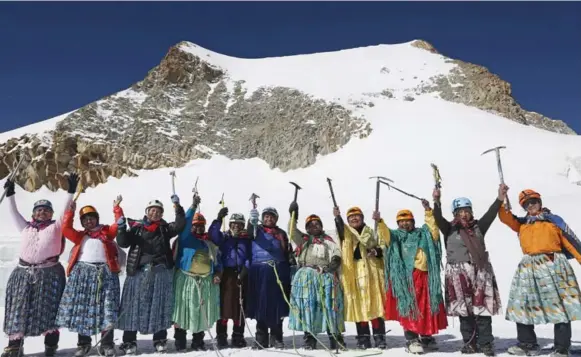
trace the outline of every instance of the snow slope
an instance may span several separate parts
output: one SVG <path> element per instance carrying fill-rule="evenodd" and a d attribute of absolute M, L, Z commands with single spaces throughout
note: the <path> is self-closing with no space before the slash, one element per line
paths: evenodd
<path fill-rule="evenodd" d="M 197 160 L 177 170 L 176 190 L 185 206 L 190 204 L 193 184 L 198 176 L 202 211 L 210 221 L 217 215 L 222 192 L 229 211 L 247 214 L 251 206 L 248 199 L 253 192 L 259 195 L 258 207 L 275 206 L 280 212 L 280 226 L 286 227 L 289 216 L 287 207 L 293 196 L 292 180 L 303 187 L 298 196 L 300 208 L 299 225 L 310 212 L 320 214 L 327 229 L 333 230 L 332 205 L 326 179 L 332 178 L 336 197 L 343 213 L 352 205 L 360 205 L 368 218 L 373 210 L 375 183 L 368 177 L 380 175 L 391 178 L 397 187 L 423 197 L 430 197 L 433 185 L 430 163 L 438 164 L 443 178 L 443 199 L 447 217 L 451 219 L 448 207 L 454 197 L 465 196 L 472 198 L 476 216 L 482 215 L 497 196 L 498 178 L 494 154 L 480 155 L 484 151 L 499 144 L 508 146 L 502 153 L 505 180 L 511 188 L 510 197 L 518 214 L 524 213 L 517 205 L 518 191 L 530 187 L 542 193 L 545 205 L 564 218 L 575 231 L 581 232 L 577 211 L 581 196 L 581 187 L 570 183 L 562 173 L 569 164 L 567 158 L 581 156 L 581 137 L 563 135 L 525 126 L 477 109 L 444 101 L 432 95 L 419 96 L 413 102 L 365 95 L 402 81 L 407 86 L 438 73 L 446 73 L 451 67 L 440 56 L 412 47 L 408 44 L 385 45 L 320 54 L 251 60 L 228 57 L 191 45 L 184 45 L 211 63 L 226 69 L 234 80 L 244 79 L 249 90 L 264 85 L 280 85 L 294 87 L 316 97 L 336 101 L 365 116 L 374 130 L 368 138 L 353 140 L 337 152 L 319 159 L 314 166 L 285 173 L 271 169 L 259 159 L 233 161 L 218 155 L 209 160 Z M 78 205 L 91 204 L 99 208 L 103 222 L 112 221 L 111 203 L 117 194 L 123 193 L 123 206 L 128 217 L 139 218 L 149 200 L 159 198 L 169 207 L 171 191 L 170 169 L 139 172 L 139 177 L 112 179 L 80 196 Z M 512 275 L 522 255 L 516 235 L 497 220 L 488 232 L 486 239 L 498 281 L 504 309 L 507 301 Z M 18 234 L 9 220 L 8 204 L 0 204 L 0 215 L 2 224 L 0 258 L 5 265 L 2 279 L 6 280 L 17 256 Z M 380 210 L 390 226 L 394 225 L 396 211 L 403 208 L 413 209 L 419 225 L 423 222 L 420 202 L 382 186 Z M 23 213 L 29 212 L 34 201 L 40 198 L 50 198 L 57 209 L 62 208 L 65 192 L 52 193 L 44 188 L 32 194 L 17 189 L 18 206 Z M 493 318 L 499 353 L 515 342 L 516 330 L 502 315 Z M 443 352 L 457 352 L 461 347 L 458 320 L 450 319 L 450 327 L 438 337 Z M 403 355 L 403 332 L 397 323 L 389 322 L 388 342 L 396 349 L 385 352 Z M 552 345 L 552 326 L 538 326 L 537 331 L 541 345 Z M 65 332 L 60 347 L 69 352 L 76 346 L 76 336 Z M 224 355 L 250 356 L 274 354 L 275 352 L 225 350 Z M 39 353 L 42 349 L 42 338 L 33 338 L 26 348 L 26 353 Z M 573 342 L 581 345 L 581 323 L 573 322 Z M 354 348 L 354 326 L 348 322 L 347 344 Z M 349 103 L 359 100 L 373 102 L 373 107 L 358 108 Z M 382 67 L 388 67 L 391 74 L 397 73 L 397 80 L 379 74 Z M 142 336 L 142 347 L 151 353 L 150 336 Z M 326 355 L 324 350 L 304 353 L 314 357 Z M 581 278 L 579 263 L 572 262 L 577 275 Z M 351 351 L 344 354 L 361 357 L 362 352 Z M 287 332 L 287 345 L 291 345 L 292 332 Z M 190 355 L 209 355 L 210 351 Z M 116 330 L 116 337 L 120 340 L 121 332 Z M 166 220 L 174 219 L 169 211 Z M 406 91 L 403 83 L 399 90 Z M 254 322 L 249 325 L 254 332 Z"/>

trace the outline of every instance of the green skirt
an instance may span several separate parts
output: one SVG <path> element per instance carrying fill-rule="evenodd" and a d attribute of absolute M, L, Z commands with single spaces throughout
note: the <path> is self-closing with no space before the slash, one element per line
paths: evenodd
<path fill-rule="evenodd" d="M 176 270 L 174 277 L 174 305 L 172 321 L 181 328 L 189 331 L 195 333 L 207 330 L 220 318 L 220 284 L 214 284 L 212 275 L 204 277 L 189 275 L 180 270 Z"/>

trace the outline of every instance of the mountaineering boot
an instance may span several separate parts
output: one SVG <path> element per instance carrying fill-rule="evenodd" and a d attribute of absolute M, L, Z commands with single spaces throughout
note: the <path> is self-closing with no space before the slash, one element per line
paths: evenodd
<path fill-rule="evenodd" d="M 174 338 L 175 348 L 177 352 L 185 351 L 187 347 L 187 331 L 179 328 L 174 328 Z"/>
<path fill-rule="evenodd" d="M 154 340 L 153 344 L 154 344 L 155 351 L 159 353 L 163 353 L 167 352 L 167 339 L 160 339 L 158 340 Z"/>
<path fill-rule="evenodd" d="M 114 336 L 113 331 L 108 330 L 110 331 L 106 331 L 102 332 L 101 336 L 102 336 L 100 345 L 98 347 L 98 351 L 101 356 L 110 357 L 114 357 L 117 355 L 114 342 Z"/>
<path fill-rule="evenodd" d="M 406 352 L 410 353 L 411 354 L 424 354 L 424 350 L 423 346 L 418 338 L 417 338 L 406 341 Z"/>
<path fill-rule="evenodd" d="M 227 325 L 223 323 L 223 321 L 222 320 L 218 320 L 216 324 L 216 345 L 218 349 L 222 349 L 228 347 L 227 334 Z"/>
<path fill-rule="evenodd" d="M 123 342 L 119 347 L 120 352 L 125 355 L 136 355 L 137 353 L 137 345 L 135 341 L 130 341 L 132 342 Z"/>
<path fill-rule="evenodd" d="M 232 347 L 237 348 L 245 348 L 247 345 L 246 341 L 244 337 L 244 327 L 243 325 L 239 326 L 234 325 L 233 330 L 231 343 Z"/>
<path fill-rule="evenodd" d="M 89 344 L 85 343 L 78 343 L 77 346 L 77 348 L 74 354 L 74 357 L 83 357 L 87 355 L 91 349 L 92 347 L 90 343 Z"/>
<path fill-rule="evenodd" d="M 192 334 L 192 339 L 191 348 L 195 351 L 207 351 L 203 338 L 204 340 L 205 332 L 203 331 L 200 332 Z"/>
<path fill-rule="evenodd" d="M 21 357 L 23 354 L 23 340 L 21 339 L 13 339 L 15 340 L 10 340 L 8 346 L 4 348 L 4 350 L 2 354 L 1 353 L 1 357 Z"/>
<path fill-rule="evenodd" d="M 259 350 L 265 348 L 269 348 L 269 337 L 268 330 L 257 326 L 255 336 L 255 340 L 252 348 L 255 349 Z"/>
<path fill-rule="evenodd" d="M 377 325 L 378 324 L 377 328 L 373 328 L 373 332 L 374 344 L 376 348 L 381 349 L 385 349 L 388 347 L 387 346 L 385 338 L 386 333 L 385 326 L 385 321 L 379 317 L 376 321 Z"/>
<path fill-rule="evenodd" d="M 304 332 L 304 334 L 303 341 L 304 339 L 303 348 L 306 350 L 312 350 L 316 349 L 317 342 L 313 335 L 307 332 Z"/>
<path fill-rule="evenodd" d="M 555 348 L 551 354 L 550 353 L 550 357 L 568 357 L 569 355 L 569 351 L 568 349 L 560 348 Z"/>
<path fill-rule="evenodd" d="M 58 343 L 60 338 L 60 334 L 59 331 L 57 331 L 46 334 L 44 338 L 45 350 L 45 356 L 48 357 L 53 357 L 55 354 L 58 348 Z M 89 345 L 91 342 L 89 337 L 89 339 Z"/>
<path fill-rule="evenodd" d="M 496 355 L 493 344 L 492 343 L 489 343 L 479 346 L 479 349 L 481 353 L 488 357 L 492 357 L 496 356 Z"/>
<path fill-rule="evenodd" d="M 346 347 L 342 334 L 332 334 L 329 332 L 327 332 L 329 339 L 329 349 L 332 350 L 338 350 L 345 351 Z"/>
<path fill-rule="evenodd" d="M 270 346 L 275 348 L 276 349 L 284 349 L 285 347 L 283 340 L 283 331 L 282 322 L 275 327 L 276 328 L 271 328 L 270 331 Z"/>
<path fill-rule="evenodd" d="M 540 352 L 540 346 L 537 344 L 521 343 L 517 343 L 517 344 L 508 348 L 507 352 L 512 355 L 521 356 L 537 356 Z"/>
<path fill-rule="evenodd" d="M 434 337 L 430 336 L 421 336 L 420 338 L 420 342 L 422 346 L 425 351 L 437 351 L 439 348 L 436 341 Z"/>
<path fill-rule="evenodd" d="M 369 326 L 367 322 L 363 323 L 359 322 L 357 324 L 356 322 L 357 336 L 357 348 L 360 349 L 365 350 L 372 347 L 371 344 L 370 335 L 370 331 Z"/>

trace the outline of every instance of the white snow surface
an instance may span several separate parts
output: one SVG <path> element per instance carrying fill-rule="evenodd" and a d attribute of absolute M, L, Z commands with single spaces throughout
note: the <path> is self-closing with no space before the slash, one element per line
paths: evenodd
<path fill-rule="evenodd" d="M 298 194 L 300 209 L 299 226 L 308 214 L 315 213 L 321 216 L 327 229 L 333 232 L 332 205 L 326 178 L 332 178 L 337 201 L 343 213 L 352 205 L 362 207 L 369 223 L 374 204 L 375 185 L 370 176 L 385 176 L 395 181 L 394 186 L 423 197 L 431 197 L 433 181 L 430 163 L 438 164 L 443 178 L 443 198 L 445 214 L 451 220 L 449 206 L 453 198 L 464 195 L 471 198 L 478 219 L 495 200 L 499 181 L 494 154 L 480 155 L 483 151 L 501 144 L 508 147 L 501 152 L 505 180 L 511 188 L 510 195 L 515 214 L 525 213 L 518 205 L 518 191 L 527 188 L 538 190 L 542 195 L 544 204 L 563 217 L 575 231 L 581 234 L 581 223 L 578 218 L 581 186 L 575 185 L 561 172 L 569 165 L 568 158 L 581 156 L 581 137 L 558 134 L 531 127 L 464 105 L 447 102 L 430 95 L 419 96 L 412 102 L 364 95 L 388 88 L 399 89 L 438 73 L 445 74 L 451 67 L 442 57 L 406 44 L 384 45 L 319 54 L 260 59 L 240 59 L 221 55 L 191 44 L 184 45 L 183 49 L 198 55 L 210 63 L 225 69 L 234 80 L 244 79 L 247 89 L 273 85 L 294 87 L 318 98 L 337 99 L 371 122 L 373 132 L 366 139 L 354 139 L 335 153 L 319 158 L 313 166 L 284 173 L 271 169 L 261 159 L 231 160 L 215 154 L 210 160 L 195 160 L 176 170 L 176 191 L 185 206 L 190 206 L 193 182 L 199 177 L 198 188 L 202 197 L 201 210 L 210 222 L 217 215 L 222 193 L 231 213 L 242 212 L 247 218 L 251 205 L 248 199 L 252 193 L 259 194 L 258 207 L 275 206 L 280 214 L 279 224 L 285 229 L 289 218 L 288 206 L 293 196 L 293 188 L 288 181 L 296 182 L 304 188 Z M 117 194 L 123 194 L 123 207 L 128 217 L 140 218 L 148 201 L 158 197 L 170 208 L 171 182 L 169 174 L 172 168 L 138 172 L 138 177 L 110 178 L 105 184 L 89 189 L 79 197 L 78 207 L 89 203 L 99 208 L 103 224 L 113 220 L 111 204 Z M 493 266 L 496 272 L 504 311 L 513 274 L 522 256 L 517 235 L 497 219 L 487 233 L 486 240 Z M 19 235 L 9 219 L 8 205 L 5 201 L 0 207 L 0 219 L 3 229 L 0 233 L 0 252 L 2 289 L 17 258 Z M 413 209 L 418 225 L 423 223 L 422 207 L 418 201 L 382 186 L 380 211 L 392 228 L 396 212 L 403 208 Z M 52 192 L 44 188 L 31 194 L 17 187 L 16 197 L 20 211 L 27 217 L 35 200 L 49 198 L 59 213 L 64 207 L 65 191 Z M 505 356 L 507 347 L 516 342 L 516 328 L 501 315 L 493 317 L 493 327 L 498 353 Z M 441 351 L 433 354 L 458 354 L 462 344 L 458 320 L 449 318 L 450 327 L 437 336 Z M 405 356 L 403 332 L 397 322 L 387 322 L 389 348 L 384 354 Z M 60 355 L 68 355 L 76 347 L 76 335 L 63 330 Z M 552 345 L 552 325 L 537 326 L 538 342 L 545 347 Z M 223 350 L 225 356 L 249 356 L 282 354 L 274 351 Z M 26 340 L 25 354 L 37 354 L 43 351 L 42 337 Z M 154 354 L 150 336 L 140 336 L 140 347 L 146 354 Z M 573 341 L 577 348 L 581 342 L 581 323 L 573 321 Z M 347 323 L 347 345 L 353 348 L 355 331 L 353 323 Z M 27 132 L 41 132 L 48 129 L 47 121 L 26 127 Z M 374 103 L 373 107 L 357 108 L 347 100 L 360 99 Z M 22 134 L 22 129 L 0 134 L 0 140 Z M 300 352 L 313 357 L 329 355 L 324 350 Z M 285 332 L 287 346 L 292 346 L 292 332 Z M 577 275 L 581 278 L 581 269 L 577 262 L 571 261 Z M 341 354 L 356 357 L 365 352 L 349 351 Z M 193 356 L 211 355 L 211 350 L 205 352 L 189 352 Z M 175 217 L 169 208 L 165 218 L 170 221 Z M 297 332 L 296 343 L 301 346 L 301 334 Z M 380 74 L 381 67 L 387 67 L 389 74 Z M 116 340 L 121 341 L 121 331 L 115 331 Z M 319 335 L 321 340 L 327 344 L 326 335 Z M 250 322 L 250 329 L 255 332 L 254 322 Z M 0 343 L 8 343 L 4 335 Z M 293 349 L 283 352 L 294 354 Z"/>

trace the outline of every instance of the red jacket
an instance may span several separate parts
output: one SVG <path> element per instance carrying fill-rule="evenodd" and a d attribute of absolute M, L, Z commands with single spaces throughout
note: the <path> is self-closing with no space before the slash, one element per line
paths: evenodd
<path fill-rule="evenodd" d="M 74 266 L 78 260 L 82 241 L 86 235 L 86 230 L 78 231 L 73 228 L 74 211 L 67 209 L 63 219 L 63 226 L 62 231 L 64 236 L 74 244 L 70 254 L 66 275 L 69 276 Z M 102 225 L 99 233 L 99 238 L 91 238 L 94 239 L 101 239 L 103 242 L 107 258 L 107 264 L 112 272 L 117 273 L 121 270 L 119 261 L 117 243 L 114 241 L 117 234 L 117 224 L 115 223 L 112 225 Z M 118 206 L 114 207 L 115 222 L 124 215 L 122 208 Z"/>

